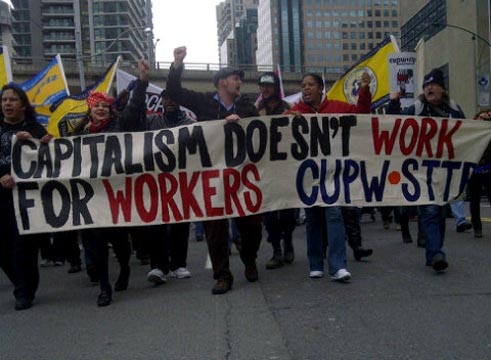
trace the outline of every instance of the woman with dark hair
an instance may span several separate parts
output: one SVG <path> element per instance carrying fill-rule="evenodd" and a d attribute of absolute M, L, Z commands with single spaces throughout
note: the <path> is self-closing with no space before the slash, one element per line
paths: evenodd
<path fill-rule="evenodd" d="M 348 282 L 351 278 L 351 274 L 347 271 L 346 266 L 345 226 L 341 206 L 321 207 L 316 207 L 306 208 L 307 253 L 310 267 L 309 277 L 314 278 L 324 277 L 324 252 L 322 236 L 322 229 L 325 225 L 327 232 L 327 236 L 329 244 L 327 256 L 330 276 L 333 281 Z M 358 94 L 358 105 L 351 105 L 344 102 L 328 99 L 323 95 L 324 85 L 323 79 L 318 74 L 308 73 L 303 76 L 301 85 L 302 97 L 286 114 L 294 114 L 298 119 L 303 114 L 328 113 L 369 113 L 371 105 L 370 77 L 367 73 L 363 73 Z"/>
<path fill-rule="evenodd" d="M 31 308 L 39 282 L 38 257 L 39 241 L 47 236 L 47 234 L 20 235 L 17 226 L 14 207 L 12 190 L 16 184 L 10 173 L 11 165 L 11 149 L 12 139 L 14 135 L 25 138 L 33 137 L 39 139 L 43 138 L 47 133 L 44 127 L 36 121 L 36 114 L 27 97 L 26 93 L 20 88 L 14 85 L 9 84 L 2 87 L 1 98 L 0 127 L 0 214 L 0 227 L 2 234 L 0 238 L 0 266 L 15 286 L 14 295 L 16 300 L 15 307 L 16 311 Z"/>

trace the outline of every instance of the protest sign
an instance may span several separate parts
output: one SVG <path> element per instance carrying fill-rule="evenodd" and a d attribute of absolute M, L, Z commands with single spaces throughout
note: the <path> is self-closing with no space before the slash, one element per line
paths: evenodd
<path fill-rule="evenodd" d="M 491 122 L 407 116 L 387 116 L 344 114 L 313 114 L 295 118 L 291 115 L 242 119 L 237 122 L 216 121 L 200 122 L 187 126 L 150 132 L 87 135 L 54 139 L 47 145 L 35 140 L 14 140 L 12 147 L 12 174 L 16 182 L 14 198 L 20 233 L 50 232 L 91 227 L 130 226 L 193 221 L 241 216 L 288 208 L 341 205 L 358 206 L 446 204 L 462 192 L 469 177 L 491 139 Z"/>

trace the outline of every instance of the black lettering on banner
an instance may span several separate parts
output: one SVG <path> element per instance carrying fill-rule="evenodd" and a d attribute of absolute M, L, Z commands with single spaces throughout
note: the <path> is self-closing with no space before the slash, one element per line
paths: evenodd
<path fill-rule="evenodd" d="M 153 137 L 155 135 L 151 132 L 146 132 L 144 135 L 144 152 L 143 156 L 145 171 L 154 171 L 155 168 L 153 158 Z"/>
<path fill-rule="evenodd" d="M 77 226 L 82 224 L 81 219 L 82 216 L 84 220 L 84 224 L 93 224 L 94 222 L 91 215 L 87 205 L 94 195 L 94 191 L 90 183 L 83 180 L 77 179 L 71 179 L 70 183 L 72 195 L 73 217 L 73 225 Z M 83 190 L 83 194 L 80 192 L 79 185 Z"/>
<path fill-rule="evenodd" d="M 199 147 L 199 152 L 201 164 L 203 167 L 208 168 L 212 166 L 211 161 L 206 144 L 204 136 L 202 126 L 193 126 L 190 134 L 190 127 L 184 127 L 179 129 L 179 142 L 178 140 L 179 148 L 179 169 L 186 169 L 186 162 L 187 154 L 186 150 L 191 154 L 196 154 Z"/>
<path fill-rule="evenodd" d="M 349 144 L 350 142 L 350 128 L 356 126 L 357 124 L 357 120 L 356 116 L 352 115 L 347 115 L 345 116 L 341 116 L 340 119 L 340 126 L 342 129 L 342 155 L 345 156 L 349 156 L 350 152 Z M 335 136 L 334 134 L 333 137 Z"/>
<path fill-rule="evenodd" d="M 233 167 L 237 166 L 241 164 L 245 161 L 246 150 L 245 143 L 245 134 L 243 128 L 239 124 L 232 122 L 228 122 L 224 125 L 224 129 L 225 137 L 224 142 L 225 160 L 227 167 Z M 234 139 L 236 139 L 236 153 L 234 153 Z"/>
<path fill-rule="evenodd" d="M 175 142 L 174 136 L 172 131 L 168 130 L 163 130 L 156 134 L 155 139 L 155 144 L 160 151 L 160 153 L 155 153 L 155 161 L 159 169 L 163 172 L 171 172 L 175 169 L 176 165 L 176 160 L 175 156 L 166 144 L 174 144 Z M 164 154 L 167 158 L 167 162 L 164 161 L 163 156 Z"/>
<path fill-rule="evenodd" d="M 22 147 L 25 146 L 29 147 L 31 150 L 35 150 L 38 148 L 34 142 L 27 140 L 19 140 L 13 145 L 12 152 L 12 167 L 15 174 L 21 179 L 27 179 L 32 177 L 36 169 L 36 163 L 32 161 L 27 171 L 23 170 L 21 165 L 22 161 Z"/>
<path fill-rule="evenodd" d="M 73 162 L 72 177 L 75 177 L 80 176 L 82 167 L 81 145 L 82 139 L 82 138 L 81 137 L 77 137 L 73 139 L 74 148 L 73 157 Z"/>
<path fill-rule="evenodd" d="M 247 127 L 246 136 L 246 147 L 249 160 L 255 163 L 261 160 L 265 153 L 267 145 L 268 130 L 264 122 L 257 120 L 252 120 Z M 259 140 L 259 147 L 256 151 L 254 148 L 254 135 L 257 129 Z"/>
<path fill-rule="evenodd" d="M 54 140 L 53 147 L 54 145 L 54 161 L 53 178 L 56 178 L 60 176 L 61 166 L 61 162 L 64 160 L 70 159 L 73 153 L 73 146 L 72 142 L 68 139 L 63 138 L 59 138 Z"/>
<path fill-rule="evenodd" d="M 327 117 L 322 117 L 321 120 L 322 130 L 319 124 L 318 117 L 314 116 L 310 118 L 310 136 L 311 144 L 310 153 L 311 157 L 317 157 L 319 153 L 319 147 L 320 147 L 322 154 L 326 156 L 331 154 L 331 150 L 329 132 L 329 122 Z"/>
<path fill-rule="evenodd" d="M 91 165 L 90 172 L 90 178 L 96 178 L 98 177 L 99 157 L 98 152 L 97 145 L 104 143 L 105 139 L 105 135 L 100 135 L 96 136 L 87 136 L 82 138 L 83 145 L 89 145 L 90 153 L 90 161 Z"/>
<path fill-rule="evenodd" d="M 27 191 L 32 190 L 37 190 L 39 187 L 37 183 L 33 182 L 21 182 L 16 184 L 18 195 L 18 202 L 20 214 L 21 216 L 22 226 L 24 230 L 29 230 L 30 226 L 29 217 L 27 209 L 35 206 L 34 199 L 27 199 Z"/>
<path fill-rule="evenodd" d="M 282 117 L 280 118 L 275 118 L 271 119 L 270 134 L 270 161 L 284 160 L 288 159 L 287 158 L 287 153 L 278 151 L 278 145 L 282 139 L 282 135 L 280 131 L 278 131 L 280 127 L 285 127 L 289 125 L 289 117 Z"/>
<path fill-rule="evenodd" d="M 292 135 L 296 142 L 296 145 L 295 143 L 291 145 L 291 153 L 294 159 L 299 161 L 304 160 L 308 157 L 309 150 L 309 146 L 302 134 L 308 134 L 309 130 L 309 126 L 307 120 L 303 117 L 294 118 L 292 122 Z"/>
<path fill-rule="evenodd" d="M 132 134 L 124 134 L 125 151 L 125 155 L 124 160 L 125 166 L 124 164 L 126 174 L 129 174 L 142 173 L 143 171 L 142 165 L 133 163 L 133 139 Z"/>
<path fill-rule="evenodd" d="M 109 135 L 106 139 L 104 150 L 104 154 L 101 171 L 101 176 L 106 177 L 110 177 L 112 173 L 112 168 L 114 167 L 115 174 L 120 174 L 124 173 L 122 162 L 121 163 L 122 153 L 121 147 L 118 136 L 113 135 Z"/>
<path fill-rule="evenodd" d="M 68 190 L 62 183 L 58 181 L 53 180 L 48 182 L 41 188 L 41 198 L 46 221 L 49 225 L 55 228 L 59 228 L 63 226 L 67 221 L 69 216 L 70 210 L 70 194 Z M 55 206 L 54 202 L 56 198 L 54 194 L 56 191 L 61 199 L 61 208 L 58 214 L 55 213 Z"/>
<path fill-rule="evenodd" d="M 53 165 L 49 147 L 48 144 L 41 143 L 38 150 L 38 161 L 37 168 L 33 176 L 35 178 L 41 178 L 43 175 L 43 171 L 46 170 L 45 176 L 49 178 L 52 177 L 53 169 Z"/>

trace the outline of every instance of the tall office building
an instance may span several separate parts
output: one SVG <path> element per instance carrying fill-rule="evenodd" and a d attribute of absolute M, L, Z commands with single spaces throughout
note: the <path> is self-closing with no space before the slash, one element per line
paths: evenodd
<path fill-rule="evenodd" d="M 152 30 L 152 17 L 150 0 L 118 0 L 114 1 L 100 0 L 11 0 L 14 7 L 12 11 L 12 33 L 14 40 L 13 61 L 31 63 L 50 58 L 58 53 L 62 55 L 63 59 L 75 59 L 78 51 L 86 63 L 111 61 L 120 53 L 126 61 L 136 61 L 143 56 L 153 55 Z"/>
<path fill-rule="evenodd" d="M 445 73 L 445 84 L 450 95 L 463 109 L 467 117 L 471 117 L 480 109 L 491 106 L 490 98 L 491 92 L 490 82 L 491 78 L 491 33 L 490 28 L 491 0 L 465 1 L 439 0 L 414 0 L 401 2 L 401 49 L 408 51 L 416 51 L 417 57 L 417 78 L 420 90 L 422 77 L 433 68 L 440 68 Z"/>
<path fill-rule="evenodd" d="M 256 35 L 257 23 L 257 8 L 260 0 L 226 0 L 217 5 L 216 9 L 217 19 L 217 28 L 219 55 L 219 60 L 220 64 L 228 65 L 247 64 L 255 64 L 255 54 L 257 47 L 257 39 Z"/>
<path fill-rule="evenodd" d="M 12 53 L 12 45 L 13 41 L 12 34 L 12 18 L 10 8 L 10 6 L 5 2 L 0 1 L 0 30 L 1 34 L 0 41 L 2 46 L 7 46 L 9 54 Z"/>
<path fill-rule="evenodd" d="M 310 71 L 334 73 L 342 73 L 350 67 L 386 37 L 399 34 L 399 0 L 264 0 L 260 3 L 258 34 L 259 43 L 256 55 L 258 64 L 265 65 L 281 64 L 288 71 Z"/>

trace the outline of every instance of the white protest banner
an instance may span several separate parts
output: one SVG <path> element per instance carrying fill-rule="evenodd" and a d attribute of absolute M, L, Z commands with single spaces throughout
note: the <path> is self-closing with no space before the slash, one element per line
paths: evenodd
<path fill-rule="evenodd" d="M 234 122 L 218 120 L 151 132 L 100 134 L 53 139 L 48 145 L 35 140 L 14 140 L 12 148 L 12 174 L 16 182 L 14 197 L 19 230 L 23 233 L 50 232 L 91 227 L 130 226 L 192 221 L 249 215 L 285 208 L 342 205 L 358 206 L 444 204 L 460 194 L 491 138 L 491 122 L 407 116 L 316 114 L 298 118 L 284 116 L 249 118 Z"/>
<path fill-rule="evenodd" d="M 407 107 L 413 104 L 415 99 L 417 89 L 415 89 L 416 79 L 416 53 L 410 52 L 399 53 L 401 52 L 388 55 L 389 68 L 390 93 L 400 92 L 400 99 L 402 108 Z"/>

